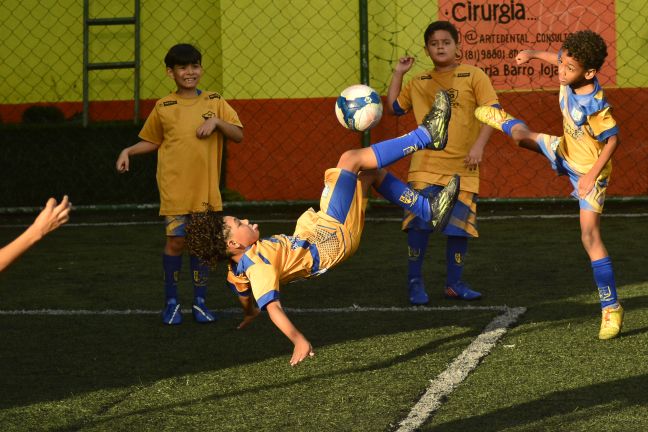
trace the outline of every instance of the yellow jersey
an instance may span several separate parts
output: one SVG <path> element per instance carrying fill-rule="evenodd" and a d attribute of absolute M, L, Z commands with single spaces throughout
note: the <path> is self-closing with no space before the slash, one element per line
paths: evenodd
<path fill-rule="evenodd" d="M 242 127 L 236 111 L 216 92 L 201 92 L 196 98 L 181 98 L 175 92 L 155 102 L 155 107 L 147 119 L 139 135 L 141 139 L 159 145 L 156 177 L 160 196 L 160 215 L 183 215 L 195 211 L 204 211 L 203 203 L 208 203 L 215 210 L 222 210 L 222 200 L 219 188 L 224 136 L 217 131 L 205 138 L 197 138 L 196 131 L 208 118 L 217 117 L 228 123 Z"/>
<path fill-rule="evenodd" d="M 320 202 L 320 210 L 316 211 L 312 208 L 303 213 L 298 220 L 293 235 L 281 234 L 259 240 L 249 247 L 242 256 L 238 263 L 229 263 L 228 282 L 235 287 L 239 295 L 245 295 L 251 291 L 259 307 L 263 309 L 267 304 L 279 298 L 280 286 L 288 282 L 320 275 L 353 255 L 358 248 L 363 227 L 367 199 L 363 196 L 361 184 L 356 175 L 348 171 L 336 168 L 325 171 L 325 185 Z"/>
<path fill-rule="evenodd" d="M 479 193 L 479 170 L 468 170 L 464 165 L 464 159 L 476 140 L 482 125 L 474 116 L 475 108 L 482 105 L 493 105 L 498 103 L 498 98 L 489 78 L 483 70 L 471 65 L 459 64 L 454 70 L 439 72 L 433 69 L 416 75 L 403 87 L 397 99 L 395 109 L 396 113 L 401 115 L 412 110 L 418 125 L 433 106 L 436 91 L 443 89 L 449 93 L 452 105 L 452 114 L 448 129 L 448 142 L 446 148 L 441 151 L 422 150 L 414 153 L 411 160 L 408 179 L 409 183 L 416 181 L 432 184 L 446 185 L 450 175 L 457 174 L 461 175 L 461 189 L 473 193 Z"/>

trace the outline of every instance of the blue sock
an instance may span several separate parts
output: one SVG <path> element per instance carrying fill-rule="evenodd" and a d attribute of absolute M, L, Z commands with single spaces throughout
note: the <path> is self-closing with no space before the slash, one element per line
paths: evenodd
<path fill-rule="evenodd" d="M 430 231 L 411 229 L 410 228 L 407 234 L 408 238 L 408 280 L 422 277 L 422 268 L 430 234 Z"/>
<path fill-rule="evenodd" d="M 165 294 L 166 300 L 175 299 L 177 302 L 177 286 L 182 263 L 182 256 L 172 256 L 163 254 L 163 262 L 164 282 Z"/>
<path fill-rule="evenodd" d="M 461 280 L 464 264 L 464 259 L 468 246 L 468 238 L 460 236 L 447 236 L 446 253 L 446 257 L 447 273 L 446 286 L 453 287 Z"/>
<path fill-rule="evenodd" d="M 617 298 L 616 288 L 614 274 L 610 257 L 610 256 L 597 260 L 591 262 L 594 279 L 598 289 L 601 306 L 602 309 L 609 306 L 612 306 L 618 303 Z"/>
<path fill-rule="evenodd" d="M 190 256 L 190 263 L 192 274 L 194 289 L 194 297 L 199 297 L 204 300 L 206 298 L 207 286 L 209 271 L 209 267 L 200 261 L 198 257 L 194 256 Z"/>
<path fill-rule="evenodd" d="M 382 168 L 391 164 L 416 151 L 425 148 L 427 144 L 431 142 L 431 138 L 428 131 L 422 127 L 418 128 L 400 137 L 384 141 L 371 145 L 377 159 L 378 168 Z"/>
<path fill-rule="evenodd" d="M 392 203 L 398 205 L 414 214 L 427 222 L 431 220 L 431 213 L 428 198 L 421 195 L 415 190 L 411 188 L 388 172 L 383 181 L 376 189 L 383 197 Z"/>

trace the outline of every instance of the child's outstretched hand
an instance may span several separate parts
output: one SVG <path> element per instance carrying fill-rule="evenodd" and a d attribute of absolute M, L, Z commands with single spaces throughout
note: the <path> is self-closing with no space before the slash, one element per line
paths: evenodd
<path fill-rule="evenodd" d="M 304 338 L 300 338 L 295 344 L 292 357 L 290 361 L 290 365 L 294 366 L 301 362 L 309 357 L 313 357 L 315 354 L 309 341 Z"/>
<path fill-rule="evenodd" d="M 54 198 L 49 198 L 44 208 L 37 217 L 30 228 L 36 231 L 39 236 L 42 237 L 66 223 L 69 219 L 69 215 L 71 208 L 71 203 L 70 203 L 67 195 L 66 194 L 58 205 L 57 202 Z"/>

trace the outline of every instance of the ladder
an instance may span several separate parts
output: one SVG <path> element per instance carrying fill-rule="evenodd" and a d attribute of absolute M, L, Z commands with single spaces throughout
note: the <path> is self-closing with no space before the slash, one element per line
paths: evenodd
<path fill-rule="evenodd" d="M 84 0 L 83 23 L 83 126 L 87 127 L 89 119 L 89 72 L 95 70 L 126 69 L 134 69 L 134 123 L 138 123 L 140 111 L 140 0 L 134 0 L 134 15 L 129 17 L 105 18 L 89 18 L 89 0 Z M 134 60 L 130 61 L 90 63 L 89 59 L 90 31 L 90 27 L 95 26 L 110 26 L 113 25 L 133 25 L 134 37 Z"/>

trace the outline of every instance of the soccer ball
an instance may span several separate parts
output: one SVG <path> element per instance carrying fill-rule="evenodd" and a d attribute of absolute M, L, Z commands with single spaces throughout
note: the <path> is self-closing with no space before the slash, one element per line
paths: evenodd
<path fill-rule="evenodd" d="M 338 121 L 345 127 L 351 130 L 361 132 L 369 129 L 375 126 L 381 119 L 383 109 L 380 97 L 374 89 L 366 85 L 358 84 L 346 88 L 341 93 L 336 102 L 335 110 Z"/>

